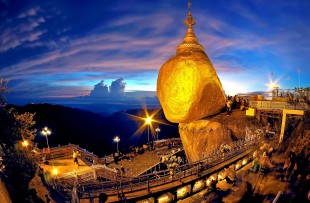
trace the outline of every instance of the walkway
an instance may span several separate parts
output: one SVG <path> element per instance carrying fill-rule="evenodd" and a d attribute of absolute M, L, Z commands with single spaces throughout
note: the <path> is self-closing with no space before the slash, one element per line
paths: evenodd
<path fill-rule="evenodd" d="M 126 173 L 124 175 L 126 176 L 135 177 L 146 171 L 148 169 L 160 163 L 160 156 L 159 154 L 163 155 L 164 154 L 170 154 L 172 150 L 167 148 L 169 147 L 165 146 L 164 147 L 157 149 L 149 151 L 150 150 L 145 151 L 143 154 L 135 156 L 135 157 L 129 160 L 125 159 L 123 159 L 116 164 L 114 163 L 109 164 L 108 167 L 112 168 L 116 168 L 120 169 L 120 168 L 122 164 L 125 169 Z"/>
<path fill-rule="evenodd" d="M 42 163 L 41 166 L 43 168 L 46 175 L 48 175 L 44 177 L 55 178 L 61 176 L 62 176 L 68 173 L 72 173 L 87 169 L 90 169 L 90 167 L 84 163 L 81 159 L 78 159 L 79 163 L 79 167 L 75 166 L 72 157 L 62 157 L 64 158 L 60 158 L 49 160 L 47 161 L 50 163 L 46 164 Z M 48 182 L 51 180 L 49 179 L 45 180 Z M 54 173 L 57 171 L 57 174 Z"/>

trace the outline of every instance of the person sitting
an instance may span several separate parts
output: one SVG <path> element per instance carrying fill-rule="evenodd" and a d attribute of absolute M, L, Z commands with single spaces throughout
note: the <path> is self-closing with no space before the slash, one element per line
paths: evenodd
<path fill-rule="evenodd" d="M 214 179 L 209 180 L 212 181 L 210 183 L 209 190 L 212 192 L 216 191 L 218 189 L 216 187 L 217 181 Z"/>
<path fill-rule="evenodd" d="M 274 168 L 274 166 L 271 162 L 267 152 L 264 152 L 260 162 L 261 163 L 261 167 L 260 169 L 263 174 L 266 174 L 267 173 Z"/>
<path fill-rule="evenodd" d="M 253 160 L 250 170 L 249 168 L 249 170 L 254 173 L 257 173 L 259 169 L 259 161 L 257 157 Z"/>
<path fill-rule="evenodd" d="M 227 183 L 229 183 L 233 185 L 234 187 L 236 180 L 236 174 L 235 167 L 236 166 L 232 165 L 228 168 L 224 168 L 224 170 L 225 170 L 223 179 L 225 179 Z"/>

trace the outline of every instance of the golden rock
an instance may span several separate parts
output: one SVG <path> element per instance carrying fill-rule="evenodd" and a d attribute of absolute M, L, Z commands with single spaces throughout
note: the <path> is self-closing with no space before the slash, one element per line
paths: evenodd
<path fill-rule="evenodd" d="M 184 23 L 188 26 L 187 32 L 182 43 L 178 46 L 176 55 L 170 59 L 161 67 L 157 81 L 157 95 L 167 119 L 171 122 L 177 123 L 186 122 L 197 120 L 220 112 L 225 105 L 225 95 L 221 83 L 213 66 L 203 47 L 199 44 L 192 27 L 195 23 L 190 11 L 188 9 L 188 16 Z"/>

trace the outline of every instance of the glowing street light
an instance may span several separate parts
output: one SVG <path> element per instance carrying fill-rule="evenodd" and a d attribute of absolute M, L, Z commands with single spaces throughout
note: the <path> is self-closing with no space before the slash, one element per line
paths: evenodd
<path fill-rule="evenodd" d="M 148 129 L 148 144 L 149 142 L 149 127 L 152 121 L 152 118 L 151 117 L 147 117 L 145 121 L 146 125 L 147 123 Z"/>
<path fill-rule="evenodd" d="M 120 138 L 117 136 L 113 139 L 114 143 L 115 141 L 117 145 L 117 153 L 118 151 L 118 143 L 120 142 Z"/>
<path fill-rule="evenodd" d="M 30 143 L 26 140 L 25 139 L 22 143 L 22 146 L 27 147 L 29 144 Z"/>
<path fill-rule="evenodd" d="M 59 172 L 56 168 L 53 167 L 52 172 L 52 174 L 56 176 L 56 178 Z"/>
<path fill-rule="evenodd" d="M 48 149 L 49 149 L 48 136 L 51 135 L 52 131 L 51 133 L 51 130 L 46 127 L 44 127 L 41 132 L 41 134 L 45 136 L 46 137 Z"/>
<path fill-rule="evenodd" d="M 158 135 L 161 130 L 160 128 L 156 128 L 155 130 L 157 134 L 157 141 L 158 139 Z"/>

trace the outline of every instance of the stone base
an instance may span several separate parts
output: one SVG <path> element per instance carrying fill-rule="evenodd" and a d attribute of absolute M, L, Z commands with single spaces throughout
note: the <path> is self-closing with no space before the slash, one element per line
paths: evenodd
<path fill-rule="evenodd" d="M 187 158 L 189 162 L 193 162 L 203 159 L 204 155 L 211 152 L 215 148 L 220 145 L 224 143 L 232 142 L 233 140 L 231 136 L 231 131 L 224 125 L 220 123 L 207 120 L 200 120 L 184 124 L 184 123 L 179 124 L 179 131 L 184 150 L 186 154 Z"/>
<path fill-rule="evenodd" d="M 245 115 L 245 111 L 234 110 L 229 117 L 225 112 L 218 115 L 201 120 L 185 123 L 179 123 L 179 132 L 185 153 L 189 162 L 194 162 L 202 159 L 206 155 L 222 144 L 232 142 L 241 138 L 245 138 L 247 130 L 253 132 L 257 129 L 262 127 L 260 123 L 256 119 L 252 117 L 248 117 Z"/>

